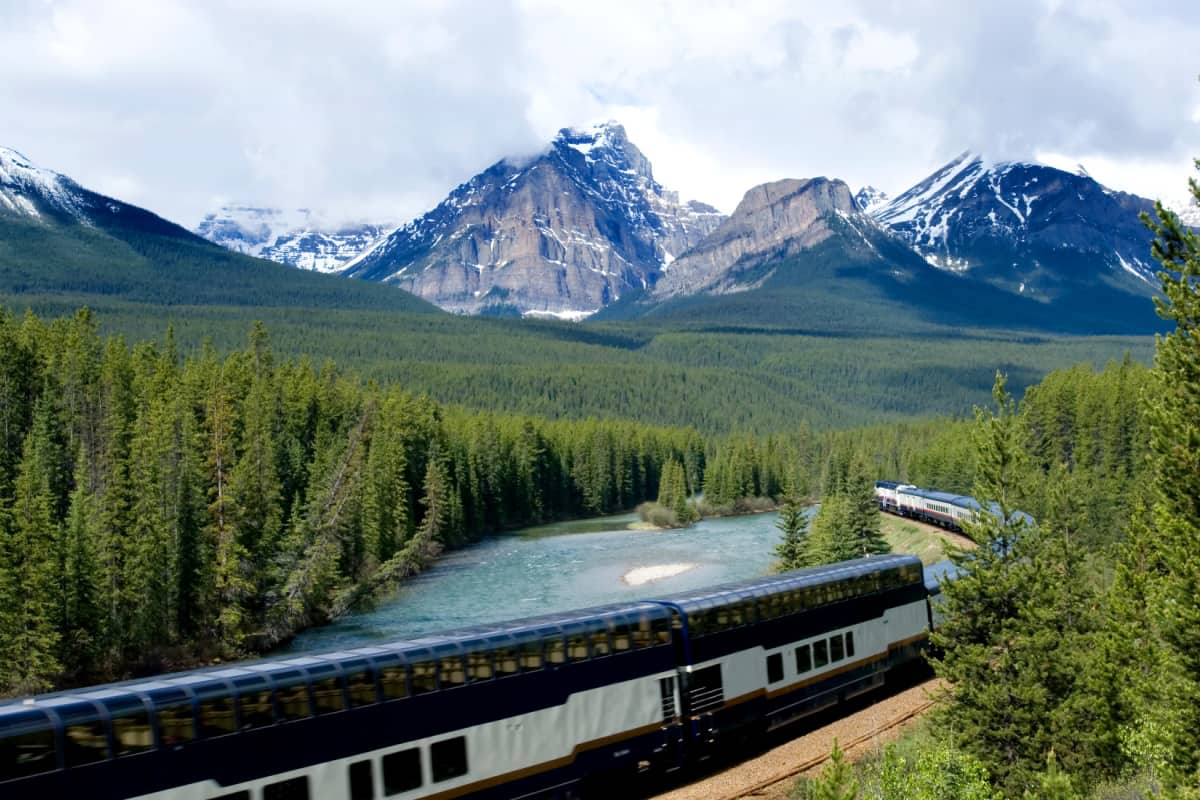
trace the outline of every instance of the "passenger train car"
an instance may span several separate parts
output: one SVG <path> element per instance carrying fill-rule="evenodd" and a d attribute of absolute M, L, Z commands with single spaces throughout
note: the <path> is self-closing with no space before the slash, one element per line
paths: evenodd
<path fill-rule="evenodd" d="M 277 658 L 0 703 L 0 798 L 140 798 L 162 800 L 333 800 L 578 797 L 603 780 L 650 770 L 671 770 L 704 756 L 726 736 L 770 730 L 880 685 L 890 669 L 916 658 L 929 633 L 939 576 L 925 571 L 915 556 L 877 556 L 640 602 L 591 608 L 322 655 Z"/>
<path fill-rule="evenodd" d="M 973 497 L 917 487 L 909 484 L 889 481 L 878 481 L 875 485 L 875 491 L 880 510 L 958 531 L 962 531 L 962 521 L 971 519 L 978 512 L 1000 517 L 999 507 L 991 503 L 986 509 Z M 1010 514 L 1010 520 L 1021 520 L 1029 526 L 1035 520 L 1024 512 L 1015 511 Z"/>

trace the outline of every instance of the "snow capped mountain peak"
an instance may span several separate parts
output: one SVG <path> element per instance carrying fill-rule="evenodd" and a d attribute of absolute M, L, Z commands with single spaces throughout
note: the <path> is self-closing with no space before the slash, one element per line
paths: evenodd
<path fill-rule="evenodd" d="M 206 216 L 195 230 L 198 235 L 234 251 L 320 272 L 334 272 L 363 253 L 392 229 L 388 225 L 372 223 L 331 224 L 321 213 L 306 208 L 296 209 L 264 208 L 240 205 L 230 205 Z"/>
<path fill-rule="evenodd" d="M 886 204 L 890 198 L 886 193 L 872 186 L 868 185 L 863 187 L 855 194 L 854 199 L 856 206 L 864 213 L 869 214 L 876 209 Z"/>
<path fill-rule="evenodd" d="M 10 148 L 0 147 L 0 210 L 39 219 L 45 211 L 62 213 L 82 220 L 80 188 L 75 182 L 55 172 L 39 167 L 21 153 Z"/>

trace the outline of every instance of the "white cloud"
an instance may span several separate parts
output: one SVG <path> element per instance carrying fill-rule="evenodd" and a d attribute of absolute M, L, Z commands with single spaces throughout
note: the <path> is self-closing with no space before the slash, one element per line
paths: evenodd
<path fill-rule="evenodd" d="M 973 147 L 995 157 L 1049 155 L 1086 166 L 1114 187 L 1167 196 L 1186 179 L 1191 156 L 1200 154 L 1200 94 L 1192 52 L 1200 34 L 1200 5 L 1153 1 L 1016 0 L 1003 5 L 943 2 L 797 4 L 783 0 L 562 3 L 551 0 L 376 2 L 144 0 L 15 0 L 0 13 L 0 141 L 95 188 L 137 202 L 191 226 L 218 200 L 325 209 L 330 217 L 404 220 L 436 204 L 451 187 L 505 155 L 535 153 L 559 127 L 612 117 L 622 120 L 667 186 L 730 211 L 751 184 L 785 177 L 834 176 L 899 192 L 960 150 Z"/>

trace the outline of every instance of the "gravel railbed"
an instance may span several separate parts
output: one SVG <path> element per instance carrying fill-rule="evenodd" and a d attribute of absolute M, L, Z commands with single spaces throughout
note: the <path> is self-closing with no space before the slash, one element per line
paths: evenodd
<path fill-rule="evenodd" d="M 787 774 L 801 764 L 829 754 L 835 738 L 841 743 L 850 742 L 880 729 L 926 704 L 941 683 L 936 680 L 930 680 L 882 699 L 877 703 L 807 733 L 748 760 L 720 771 L 689 784 L 657 796 L 652 800 L 715 800 L 736 795 L 769 779 Z M 919 716 L 899 726 L 893 727 L 854 747 L 845 748 L 848 758 L 855 760 L 876 750 L 897 737 L 910 725 L 916 722 Z M 796 778 L 792 776 L 748 796 L 768 800 L 784 800 Z M 816 776 L 824 765 L 819 765 L 802 774 Z"/>

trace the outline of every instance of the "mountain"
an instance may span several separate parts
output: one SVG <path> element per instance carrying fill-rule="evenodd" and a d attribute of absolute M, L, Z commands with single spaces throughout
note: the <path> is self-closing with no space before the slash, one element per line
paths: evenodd
<path fill-rule="evenodd" d="M 871 218 L 861 213 L 847 185 L 841 181 L 821 177 L 807 180 L 784 180 L 757 186 L 748 191 L 731 216 L 697 245 L 667 266 L 652 293 L 656 297 L 680 296 L 701 292 L 721 294 L 753 288 L 767 280 L 773 272 L 771 265 L 833 240 L 826 248 L 857 249 L 887 235 Z"/>
<path fill-rule="evenodd" d="M 390 226 L 368 223 L 347 224 L 332 226 L 322 223 L 321 217 L 308 209 L 286 210 L 245 206 L 225 206 L 216 213 L 208 214 L 194 230 L 197 234 L 230 250 L 317 272 L 335 272 L 375 244 L 394 228 Z"/>
<path fill-rule="evenodd" d="M 855 194 L 854 199 L 856 205 L 858 209 L 866 213 L 870 213 L 876 209 L 886 204 L 890 198 L 886 193 L 869 185 L 862 188 Z"/>
<path fill-rule="evenodd" d="M 42 310 L 71 308 L 85 304 L 129 311 L 139 304 L 187 309 L 205 306 L 305 309 L 341 309 L 431 312 L 434 308 L 399 290 L 303 272 L 287 266 L 234 253 L 144 209 L 86 189 L 67 176 L 39 166 L 15 150 L 0 148 L 0 305 L 8 307 L 34 305 Z"/>
<path fill-rule="evenodd" d="M 543 153 L 522 161 L 502 160 L 455 189 L 438 207 L 399 229 L 346 267 L 344 275 L 395 284 L 445 309 L 459 313 L 516 314 L 581 319 L 626 294 L 652 286 L 663 268 L 714 230 L 725 218 L 715 208 L 698 202 L 681 204 L 676 193 L 666 190 L 654 179 L 650 162 L 628 139 L 623 126 L 609 122 L 586 129 L 563 129 Z"/>
<path fill-rule="evenodd" d="M 1138 212 L 1152 209 L 1151 201 L 1103 187 L 1081 169 L 1073 173 L 1040 164 L 1010 161 L 994 163 L 967 151 L 873 213 L 874 218 L 909 242 L 933 266 L 990 283 L 1004 290 L 1048 301 L 1082 302 L 1099 294 L 1108 295 L 1107 301 L 1121 305 L 1114 292 L 1145 298 L 1154 292 L 1156 264 L 1150 256 L 1151 235 L 1138 219 Z"/>

